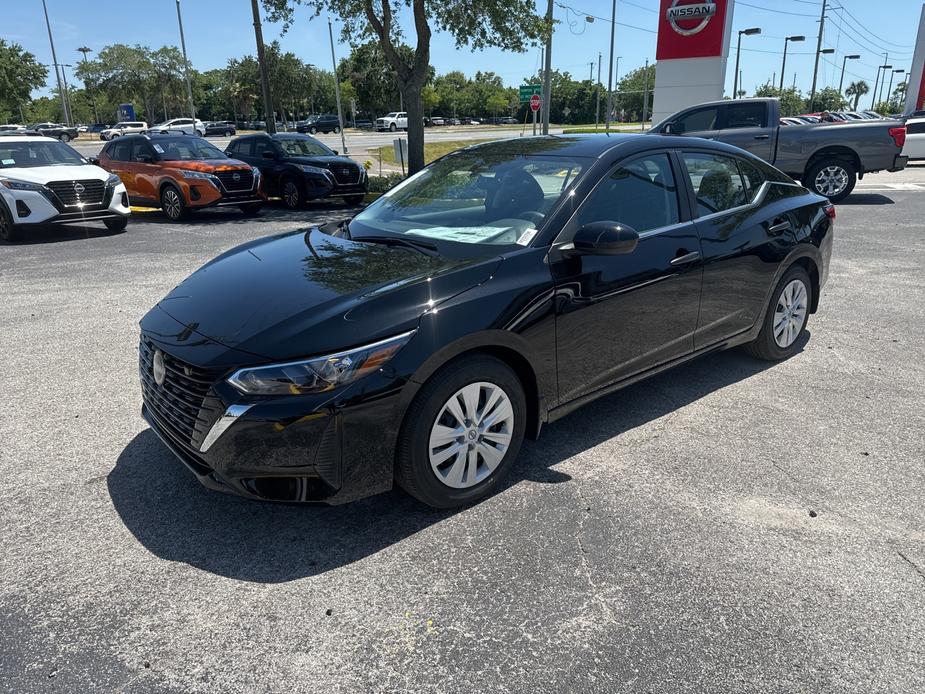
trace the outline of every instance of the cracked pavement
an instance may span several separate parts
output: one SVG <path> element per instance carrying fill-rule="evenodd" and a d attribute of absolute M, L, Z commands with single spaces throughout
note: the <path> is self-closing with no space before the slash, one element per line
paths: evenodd
<path fill-rule="evenodd" d="M 925 248 L 925 190 L 893 190 L 886 185 L 925 182 L 925 167 L 865 178 L 863 188 L 839 208 L 831 277 L 801 353 L 780 365 L 757 363 L 737 350 L 709 356 L 603 399 L 544 429 L 540 441 L 527 443 L 503 491 L 476 507 L 453 513 L 430 511 L 397 491 L 338 508 L 260 504 L 203 490 L 141 420 L 136 360 L 137 321 L 150 306 L 203 261 L 245 240 L 343 216 L 343 207 L 319 205 L 297 215 L 272 208 L 250 221 L 231 211 L 202 212 L 189 224 L 168 224 L 156 214 L 138 215 L 124 236 L 71 231 L 19 246 L 0 246 L 0 547 L 0 690 L 15 692 L 670 692 L 925 692 L 925 301 L 921 262 Z"/>

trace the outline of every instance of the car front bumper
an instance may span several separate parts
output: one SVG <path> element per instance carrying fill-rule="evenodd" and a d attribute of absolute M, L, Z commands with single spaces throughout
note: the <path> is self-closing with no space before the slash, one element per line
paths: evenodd
<path fill-rule="evenodd" d="M 63 205 L 53 194 L 36 191 L 11 190 L 0 187 L 0 194 L 11 214 L 13 223 L 18 227 L 66 224 L 78 224 L 127 217 L 131 214 L 128 198 L 124 184 L 120 183 L 106 189 L 102 203 L 88 204 L 83 207 Z"/>

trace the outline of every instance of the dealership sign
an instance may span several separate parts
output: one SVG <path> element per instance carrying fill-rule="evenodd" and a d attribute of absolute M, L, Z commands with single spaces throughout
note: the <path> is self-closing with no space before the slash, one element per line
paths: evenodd
<path fill-rule="evenodd" d="M 684 4 L 679 0 L 674 0 L 673 4 L 666 10 L 666 16 L 672 29 L 683 36 L 690 36 L 698 33 L 706 27 L 710 20 L 716 13 L 716 5 L 712 0 L 695 4 Z"/>
<path fill-rule="evenodd" d="M 664 60 L 720 56 L 723 52 L 723 46 L 725 33 L 726 10 L 730 0 L 661 0 L 657 52 L 657 60 Z"/>

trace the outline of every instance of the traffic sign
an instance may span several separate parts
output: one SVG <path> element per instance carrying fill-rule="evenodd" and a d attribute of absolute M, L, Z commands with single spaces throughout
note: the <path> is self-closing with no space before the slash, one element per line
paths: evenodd
<path fill-rule="evenodd" d="M 534 113 L 540 110 L 541 100 L 539 94 L 535 94 L 531 96 L 529 103 L 531 109 Z"/>
<path fill-rule="evenodd" d="M 519 88 L 520 103 L 525 103 L 530 101 L 532 96 L 542 94 L 542 85 L 537 84 L 535 85 L 521 85 Z"/>

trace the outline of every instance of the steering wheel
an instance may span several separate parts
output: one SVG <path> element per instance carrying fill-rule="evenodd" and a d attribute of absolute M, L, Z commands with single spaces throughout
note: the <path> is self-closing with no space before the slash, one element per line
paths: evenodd
<path fill-rule="evenodd" d="M 536 225 L 541 224 L 545 218 L 545 214 L 533 210 L 529 210 L 531 211 L 526 211 L 517 215 L 516 219 L 517 218 L 532 222 Z"/>

